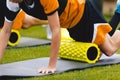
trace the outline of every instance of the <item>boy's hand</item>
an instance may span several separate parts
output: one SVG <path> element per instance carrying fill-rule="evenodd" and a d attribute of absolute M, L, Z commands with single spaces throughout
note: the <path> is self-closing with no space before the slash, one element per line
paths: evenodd
<path fill-rule="evenodd" d="M 47 74 L 51 73 L 55 73 L 56 69 L 55 68 L 47 67 L 46 68 L 42 68 L 37 71 L 40 73 Z"/>

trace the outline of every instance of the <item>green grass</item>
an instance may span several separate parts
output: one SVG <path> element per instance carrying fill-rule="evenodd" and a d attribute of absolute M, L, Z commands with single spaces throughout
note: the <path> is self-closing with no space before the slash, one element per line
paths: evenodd
<path fill-rule="evenodd" d="M 82 70 L 78 70 L 74 71 L 66 72 L 60 74 L 56 74 L 47 76 L 39 77 L 23 78 L 19 78 L 14 80 L 119 80 L 120 78 L 120 64 L 118 64 L 116 65 L 104 66 L 100 67 L 96 67 Z M 0 63 L 1 64 L 10 63 L 20 61 L 31 59 L 43 57 L 48 57 L 49 55 L 50 50 L 50 46 L 48 45 L 44 45 L 46 46 L 29 47 L 25 48 L 9 49 L 6 49 L 5 53 L 1 62 Z M 24 36 L 39 38 L 46 39 L 46 29 L 43 27 L 37 26 L 33 26 L 35 27 L 32 27 L 26 30 L 20 30 L 21 35 Z M 106 16 L 106 19 L 110 20 L 110 16 L 108 16 L 110 15 Z"/>
<path fill-rule="evenodd" d="M 104 17 L 109 23 L 110 18 L 111 20 L 112 14 L 106 14 L 105 13 Z"/>
<path fill-rule="evenodd" d="M 49 49 L 50 49 L 48 45 L 44 46 L 32 47 L 22 48 L 8 49 L 5 51 L 5 55 L 4 55 L 2 60 L 1 63 L 1 64 L 5 63 L 9 63 L 12 62 L 25 60 L 30 59 L 44 57 L 48 57 L 49 55 Z"/>
<path fill-rule="evenodd" d="M 25 29 L 21 29 L 20 32 L 22 36 L 33 37 L 35 38 L 39 38 L 46 39 L 46 27 L 38 26 L 32 26 L 31 28 Z"/>

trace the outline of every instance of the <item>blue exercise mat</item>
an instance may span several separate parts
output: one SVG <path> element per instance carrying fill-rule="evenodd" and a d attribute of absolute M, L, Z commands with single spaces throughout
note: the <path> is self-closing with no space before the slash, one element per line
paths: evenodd
<path fill-rule="evenodd" d="M 41 58 L 29 60 L 17 62 L 6 64 L 4 64 L 0 65 L 0 77 L 28 77 L 39 76 L 43 76 L 48 75 L 50 74 L 41 74 L 37 72 L 38 69 L 44 67 L 48 65 L 49 58 L 47 57 L 45 58 Z M 116 64 L 120 63 L 120 54 L 114 54 L 114 55 L 110 57 L 106 57 L 104 54 L 97 63 L 93 64 L 89 64 L 84 62 L 72 61 L 68 60 L 58 59 L 57 65 L 57 69 L 56 73 L 59 74 L 57 73 L 62 73 L 68 71 L 76 70 L 80 70 L 84 69 L 98 66 L 102 66 Z"/>
<path fill-rule="evenodd" d="M 18 45 L 13 47 L 9 46 L 6 47 L 9 48 L 15 48 L 28 47 L 38 46 L 43 45 L 48 45 L 52 42 L 49 40 L 39 39 L 35 38 L 25 37 L 21 37 L 20 41 Z"/>

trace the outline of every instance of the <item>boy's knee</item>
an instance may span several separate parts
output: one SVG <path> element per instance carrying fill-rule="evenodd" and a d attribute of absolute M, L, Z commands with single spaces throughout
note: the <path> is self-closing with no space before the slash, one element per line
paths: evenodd
<path fill-rule="evenodd" d="M 112 50 L 109 50 L 103 51 L 105 55 L 109 57 L 113 55 L 114 54 L 114 50 L 110 49 Z"/>

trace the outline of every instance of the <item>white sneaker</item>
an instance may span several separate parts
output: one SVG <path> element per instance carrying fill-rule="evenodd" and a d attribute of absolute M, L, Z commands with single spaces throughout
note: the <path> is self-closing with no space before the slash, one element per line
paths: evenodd
<path fill-rule="evenodd" d="M 50 28 L 49 24 L 46 28 L 47 34 L 47 39 L 52 39 L 52 33 L 50 29 Z"/>

